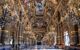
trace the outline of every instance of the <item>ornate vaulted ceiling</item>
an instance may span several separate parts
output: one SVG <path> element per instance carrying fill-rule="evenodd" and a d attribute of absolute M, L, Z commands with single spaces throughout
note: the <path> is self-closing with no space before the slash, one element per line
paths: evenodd
<path fill-rule="evenodd" d="M 49 36 L 53 35 L 49 33 L 52 32 L 56 32 L 53 34 L 57 34 L 57 37 L 60 37 L 60 40 L 59 41 L 63 38 L 59 36 L 63 36 L 63 32 L 67 30 L 69 30 L 70 34 L 72 30 L 73 31 L 74 26 L 75 24 L 80 25 L 80 9 L 79 11 L 80 7 L 80 4 L 77 4 L 78 2 L 80 3 L 80 1 L 79 0 L 75 0 L 77 1 L 75 2 L 71 0 L 63 0 L 65 1 L 61 0 L 28 0 L 30 1 L 26 0 L 25 1 L 21 0 L 0 0 L 1 1 L 0 4 L 1 5 L 0 8 L 0 16 L 3 16 L 2 13 L 3 15 L 2 11 L 4 10 L 6 11 L 7 9 L 6 20 L 6 21 L 10 21 L 6 23 L 9 23 L 5 25 L 8 26 L 4 29 L 7 29 L 10 33 L 10 35 L 14 34 L 17 39 L 21 39 L 21 38 L 23 39 L 30 40 L 30 39 L 34 41 L 44 41 L 43 38 L 44 40 L 47 36 L 48 42 L 52 38 L 53 40 L 53 37 L 50 37 L 48 36 L 51 35 Z M 46 39 L 45 41 L 47 41 Z"/>

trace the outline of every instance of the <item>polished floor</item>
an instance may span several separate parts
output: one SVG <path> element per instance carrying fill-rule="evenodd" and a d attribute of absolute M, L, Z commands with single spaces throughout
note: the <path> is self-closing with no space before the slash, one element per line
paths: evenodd
<path fill-rule="evenodd" d="M 53 47 L 43 46 L 41 45 L 37 46 L 39 45 L 34 46 L 30 46 L 26 47 L 27 46 L 22 46 L 15 48 L 10 47 L 12 46 L 7 45 L 6 46 L 2 46 L 2 48 L 0 45 L 0 50 L 62 50 L 64 49 L 60 49 Z"/>
<path fill-rule="evenodd" d="M 29 47 L 26 49 L 27 48 L 23 49 L 21 50 L 62 50 L 64 49 L 59 49 L 54 47 L 54 46 L 51 47 L 43 45 L 37 45 Z"/>
<path fill-rule="evenodd" d="M 27 46 L 24 45 L 20 46 L 16 46 L 12 47 L 12 45 L 7 45 L 1 46 L 0 44 L 0 50 L 63 50 L 67 49 L 68 50 L 80 50 L 80 47 L 76 47 L 70 46 L 63 49 L 60 48 L 56 46 L 57 47 L 53 46 L 49 47 L 50 46 L 44 45 L 39 45 Z"/>

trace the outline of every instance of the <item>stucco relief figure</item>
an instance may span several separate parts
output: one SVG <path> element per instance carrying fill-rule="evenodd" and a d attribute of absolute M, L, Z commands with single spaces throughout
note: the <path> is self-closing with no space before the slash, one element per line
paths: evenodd
<path fill-rule="evenodd" d="M 44 0 L 40 2 L 35 2 L 36 6 L 36 15 L 43 15 L 44 13 L 43 14 L 44 10 L 44 2 L 45 4 Z"/>
<path fill-rule="evenodd" d="M 64 34 L 64 40 L 65 46 L 70 46 L 70 39 L 68 31 L 65 31 Z"/>
<path fill-rule="evenodd" d="M 54 33 L 54 47 L 57 43 L 57 35 L 58 34 Z"/>

